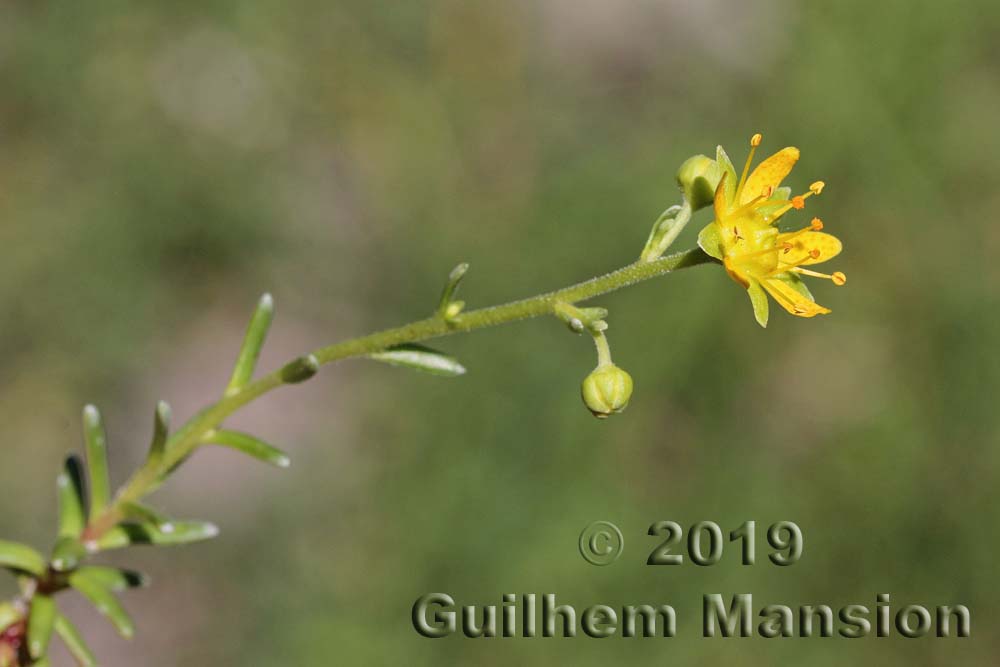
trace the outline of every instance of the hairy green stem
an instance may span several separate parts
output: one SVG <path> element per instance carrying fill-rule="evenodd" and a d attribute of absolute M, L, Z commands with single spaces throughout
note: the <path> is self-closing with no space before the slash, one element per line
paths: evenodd
<path fill-rule="evenodd" d="M 579 302 L 681 269 L 716 261 L 697 248 L 652 261 L 637 262 L 601 276 L 561 289 L 514 302 L 470 311 L 447 319 L 438 313 L 432 317 L 324 347 L 311 353 L 320 364 L 328 364 L 343 359 L 368 355 L 396 345 L 482 329 L 529 318 L 552 314 L 557 304 Z M 158 487 L 165 475 L 182 462 L 202 443 L 206 434 L 221 424 L 225 418 L 249 403 L 285 383 L 280 370 L 254 380 L 237 391 L 230 393 L 195 416 L 171 436 L 167 443 L 163 460 L 154 466 L 148 464 L 139 469 L 120 491 L 115 500 L 104 513 L 88 526 L 85 538 L 95 540 L 123 519 L 122 508 L 125 503 L 137 501 Z"/>
<path fill-rule="evenodd" d="M 100 514 L 90 520 L 79 538 L 90 552 L 99 550 L 99 538 L 128 518 L 127 508 L 158 488 L 169 474 L 209 438 L 228 416 L 265 394 L 285 384 L 300 382 L 311 377 L 319 366 L 352 357 L 367 356 L 397 345 L 476 330 L 549 314 L 562 315 L 565 310 L 573 310 L 573 304 L 684 268 L 716 261 L 697 248 L 655 260 L 641 260 L 612 272 L 562 289 L 517 301 L 467 312 L 450 312 L 448 301 L 467 267 L 461 264 L 451 275 L 449 289 L 434 315 L 428 318 L 321 348 L 255 380 L 241 384 L 242 378 L 232 379 L 221 399 L 199 412 L 167 439 L 132 476 Z M 27 607 L 38 589 L 53 595 L 67 586 L 63 576 L 52 567 L 29 589 L 22 590 L 21 606 Z M 599 364 L 610 363 L 610 352 L 603 334 L 597 333 L 595 340 L 599 353 Z M 28 624 L 23 618 L 18 631 L 26 632 Z M 256 317 L 271 316 L 258 310 Z"/>

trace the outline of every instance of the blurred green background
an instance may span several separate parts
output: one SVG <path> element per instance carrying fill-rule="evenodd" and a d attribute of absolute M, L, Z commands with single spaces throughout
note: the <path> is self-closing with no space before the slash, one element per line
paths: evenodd
<path fill-rule="evenodd" d="M 154 401 L 162 397 L 184 418 L 222 389 L 253 303 L 262 291 L 273 291 L 279 312 L 263 360 L 268 369 L 306 349 L 425 316 L 456 261 L 472 263 L 462 296 L 474 307 L 534 294 L 619 267 L 637 256 L 653 219 L 677 198 L 672 173 L 685 157 L 724 144 L 739 165 L 750 133 L 764 133 L 764 151 L 797 144 L 804 155 L 789 181 L 797 191 L 822 178 L 829 187 L 793 224 L 819 214 L 846 247 L 832 267 L 848 274 L 848 286 L 813 285 L 831 316 L 799 321 L 775 309 L 768 331 L 757 328 L 746 296 L 717 266 L 700 267 L 605 297 L 614 359 L 636 379 L 628 413 L 599 424 L 581 406 L 577 386 L 594 364 L 592 344 L 546 319 L 441 341 L 471 372 L 449 381 L 353 360 L 328 369 L 314 381 L 267 397 L 233 421 L 290 450 L 294 467 L 278 472 L 226 452 L 201 453 L 156 499 L 177 516 L 214 520 L 222 538 L 182 550 L 117 554 L 113 561 L 141 566 L 154 576 L 154 588 L 126 596 L 140 633 L 128 644 L 69 594 L 63 602 L 108 666 L 207 664 L 595 665 L 673 660 L 690 665 L 994 664 L 998 658 L 996 577 L 1000 360 L 998 191 L 1000 86 L 996 3 L 550 0 L 542 2 L 217 2 L 6 2 L 0 4 L 0 417 L 2 444 L 0 535 L 48 546 L 54 525 L 54 477 L 65 452 L 80 445 L 79 409 L 94 401 L 106 414 L 116 476 L 122 479 L 143 456 Z M 427 640 L 413 632 L 409 609 L 418 595 L 439 590 L 466 604 L 498 604 L 502 593 L 550 592 L 575 605 L 668 602 L 679 610 L 679 636 L 671 640 Z M 754 592 L 756 603 L 874 604 L 875 593 L 891 592 L 894 604 L 967 604 L 973 612 L 971 640 L 701 639 L 701 594 Z M 793 567 L 741 566 L 733 548 L 716 567 L 646 567 L 649 523 L 715 520 L 727 531 L 745 521 L 795 520 L 806 535 L 803 559 Z M 593 568 L 576 553 L 579 530 L 596 519 L 614 520 L 626 535 L 625 555 L 611 567 Z M 688 248 L 711 214 L 701 212 L 676 246 Z"/>

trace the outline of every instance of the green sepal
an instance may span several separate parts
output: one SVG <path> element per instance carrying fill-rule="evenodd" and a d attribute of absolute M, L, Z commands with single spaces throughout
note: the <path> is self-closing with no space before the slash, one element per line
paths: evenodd
<path fill-rule="evenodd" d="M 760 326 L 766 328 L 769 316 L 769 304 L 766 292 L 760 282 L 751 278 L 747 291 L 752 304 L 756 320 Z"/>
<path fill-rule="evenodd" d="M 265 293 L 259 300 L 250 322 L 230 380 L 225 391 L 226 396 L 237 392 L 252 379 L 258 359 L 273 318 L 274 306 L 273 299 L 270 294 Z"/>
<path fill-rule="evenodd" d="M 738 181 L 736 172 L 732 162 L 722 146 L 720 144 L 717 148 L 717 154 L 716 161 L 725 173 L 725 185 L 726 201 L 731 203 L 734 199 Z"/>
<path fill-rule="evenodd" d="M 17 571 L 23 572 L 40 577 L 44 575 L 47 569 L 47 564 L 44 556 L 34 549 L 24 544 L 0 540 L 0 566 Z"/>
<path fill-rule="evenodd" d="M 220 533 L 213 523 L 196 521 L 172 521 L 160 525 L 132 522 L 121 523 L 105 533 L 97 542 L 99 550 L 111 550 L 136 545 L 172 546 L 189 544 L 214 538 Z"/>
<path fill-rule="evenodd" d="M 123 638 L 131 638 L 134 634 L 134 625 L 131 619 L 112 590 L 103 585 L 100 579 L 91 577 L 87 569 L 81 569 L 71 574 L 68 579 L 69 585 L 90 601 L 100 613 L 108 619 Z"/>
<path fill-rule="evenodd" d="M 145 587 L 149 585 L 149 578 L 145 575 L 136 571 L 106 566 L 83 566 L 79 571 L 86 572 L 86 576 L 110 590 L 118 592 L 133 588 Z"/>
<path fill-rule="evenodd" d="M 47 654 L 50 643 L 57 611 L 53 597 L 46 595 L 37 594 L 32 597 L 31 606 L 28 617 L 27 636 L 27 643 L 29 655 L 36 660 Z"/>
<path fill-rule="evenodd" d="M 51 559 L 51 564 L 53 569 L 60 572 L 64 572 L 69 571 L 77 567 L 80 562 L 86 555 L 86 550 L 84 546 L 77 537 L 64 536 L 58 539 L 53 549 Z"/>
<path fill-rule="evenodd" d="M 772 277 L 783 282 L 811 301 L 815 302 L 815 299 L 808 288 L 806 284 L 797 274 L 790 272 L 785 272 Z"/>
<path fill-rule="evenodd" d="M 84 529 L 87 515 L 84 483 L 84 465 L 77 455 L 69 455 L 65 461 L 63 470 L 57 478 L 59 512 L 58 527 L 58 536 L 68 538 L 78 538 Z"/>
<path fill-rule="evenodd" d="M 54 629 L 73 657 L 81 667 L 95 667 L 97 663 L 94 655 L 87 645 L 81 634 L 72 622 L 57 611 L 54 622 Z"/>
<path fill-rule="evenodd" d="M 697 242 L 699 246 L 705 253 L 714 258 L 721 261 L 723 258 L 723 247 L 718 225 L 714 221 L 705 226 L 699 233 Z"/>
<path fill-rule="evenodd" d="M 396 366 L 405 367 L 443 377 L 456 377 L 466 373 L 466 368 L 453 357 L 425 346 L 417 344 L 404 344 L 389 348 L 383 351 L 370 354 L 369 358 Z"/>
<path fill-rule="evenodd" d="M 87 405 L 83 411 L 86 460 L 90 485 L 90 499 L 89 508 L 91 520 L 100 515 L 106 508 L 110 499 L 110 482 L 108 469 L 106 435 L 100 413 L 94 405 Z"/>
<path fill-rule="evenodd" d="M 259 460 L 281 468 L 287 468 L 291 462 L 290 458 L 281 450 L 251 435 L 239 432 L 227 430 L 214 430 L 205 437 L 205 443 L 223 446 L 239 451 Z"/>

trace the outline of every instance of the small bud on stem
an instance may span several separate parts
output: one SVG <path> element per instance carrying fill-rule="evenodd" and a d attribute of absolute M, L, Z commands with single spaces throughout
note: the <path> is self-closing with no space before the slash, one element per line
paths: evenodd
<path fill-rule="evenodd" d="M 594 332 L 594 338 L 598 353 L 598 365 L 584 380 L 581 387 L 582 400 L 594 416 L 600 419 L 622 412 L 627 406 L 633 390 L 633 382 L 631 376 L 612 362 L 607 340 L 603 332 Z"/>
<path fill-rule="evenodd" d="M 602 419 L 621 412 L 627 407 L 633 388 L 633 382 L 631 376 L 621 368 L 613 364 L 597 368 L 586 377 L 582 384 L 581 393 L 585 404 L 595 417 Z"/>

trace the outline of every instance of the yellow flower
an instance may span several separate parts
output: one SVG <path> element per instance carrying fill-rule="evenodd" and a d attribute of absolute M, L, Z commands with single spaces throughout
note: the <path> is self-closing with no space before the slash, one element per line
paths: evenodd
<path fill-rule="evenodd" d="M 756 147 L 760 144 L 761 134 L 755 134 L 751 140 L 751 150 L 738 183 L 734 167 L 722 147 L 717 148 L 717 161 L 723 172 L 714 196 L 715 220 L 701 231 L 697 242 L 706 253 L 722 261 L 727 273 L 747 290 L 758 322 L 765 327 L 768 319 L 767 292 L 790 314 L 806 317 L 829 313 L 828 309 L 816 303 L 800 276 L 809 276 L 829 279 L 838 286 L 847 282 L 844 273 L 822 274 L 802 267 L 823 262 L 839 254 L 842 248 L 840 239 L 820 231 L 824 226 L 820 218 L 813 218 L 809 226 L 797 231 L 780 232 L 775 224 L 788 210 L 804 208 L 806 199 L 821 192 L 824 186 L 822 181 L 814 182 L 803 195 L 790 197 L 790 188 L 779 186 L 799 158 L 799 149 L 792 147 L 784 148 L 762 162 L 748 175 Z"/>

